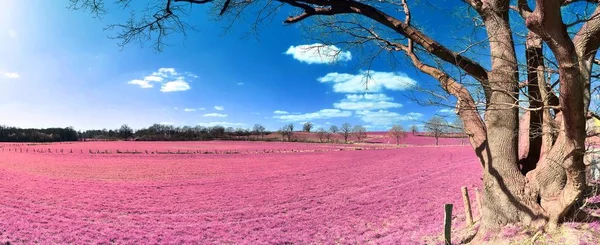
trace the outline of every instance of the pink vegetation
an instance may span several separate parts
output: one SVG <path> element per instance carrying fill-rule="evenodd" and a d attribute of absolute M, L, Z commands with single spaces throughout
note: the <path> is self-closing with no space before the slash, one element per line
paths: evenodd
<path fill-rule="evenodd" d="M 435 145 L 435 139 L 432 137 L 428 137 L 417 135 L 412 135 L 412 133 L 406 133 L 405 138 L 400 140 L 400 144 L 409 145 Z M 396 139 L 390 136 L 385 132 L 377 132 L 373 133 L 369 133 L 369 137 L 366 142 L 373 143 L 396 144 Z M 468 139 L 465 138 L 461 140 L 461 138 L 439 138 L 439 145 L 469 145 Z"/>
<path fill-rule="evenodd" d="M 290 242 L 296 244 L 364 244 L 372 242 L 379 244 L 420 244 L 422 237 L 438 234 L 442 231 L 443 203 L 454 203 L 457 225 L 462 212 L 460 186 L 467 186 L 471 189 L 479 183 L 480 169 L 470 148 L 448 146 L 352 151 L 303 152 L 273 154 L 199 154 L 171 155 L 135 154 L 29 153 L 0 151 L 0 242 L 54 244 L 58 243 L 81 244 L 99 243 L 136 244 L 272 244 Z M 111 149 L 127 147 L 131 150 L 176 149 L 191 147 L 219 148 L 218 142 L 186 143 L 103 143 L 99 142 L 38 146 L 23 146 L 22 149 L 57 147 L 81 149 L 85 147 Z M 234 142 L 237 149 L 287 148 L 287 144 L 274 143 Z"/>

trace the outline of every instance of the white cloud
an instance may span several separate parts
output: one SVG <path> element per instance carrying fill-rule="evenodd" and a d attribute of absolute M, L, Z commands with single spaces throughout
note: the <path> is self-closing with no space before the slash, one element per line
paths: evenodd
<path fill-rule="evenodd" d="M 329 122 L 324 123 L 327 125 L 331 125 L 333 123 Z"/>
<path fill-rule="evenodd" d="M 408 89 L 416 85 L 416 81 L 412 79 L 403 73 L 395 72 L 362 71 L 357 74 L 339 73 L 335 72 L 326 74 L 326 75 L 317 79 L 319 82 L 326 83 L 333 83 L 333 88 L 334 92 L 343 93 L 356 93 L 368 91 L 371 92 L 380 92 L 385 89 L 390 90 L 395 90 L 399 91 Z"/>
<path fill-rule="evenodd" d="M 173 68 L 159 68 L 158 71 L 152 73 L 153 76 L 165 77 L 165 78 L 174 76 L 178 76 L 180 74 Z"/>
<path fill-rule="evenodd" d="M 209 114 L 205 114 L 202 116 L 207 117 L 227 117 L 227 114 L 213 113 L 207 113 Z"/>
<path fill-rule="evenodd" d="M 154 85 L 147 81 L 143 80 L 134 79 L 134 80 L 129 81 L 128 84 L 138 85 L 141 88 L 152 88 Z"/>
<path fill-rule="evenodd" d="M 441 109 L 437 110 L 438 113 L 445 114 L 454 114 L 455 112 L 455 110 L 453 109 L 447 108 L 443 108 L 445 109 Z"/>
<path fill-rule="evenodd" d="M 374 126 L 389 126 L 398 123 L 402 121 L 412 121 L 417 120 L 423 117 L 423 114 L 419 113 L 412 112 L 405 114 L 400 114 L 395 112 L 391 112 L 386 110 L 372 111 L 364 110 L 366 111 L 356 111 L 356 115 L 364 122 L 368 123 Z"/>
<path fill-rule="evenodd" d="M 342 117 L 349 117 L 353 114 L 349 111 L 344 111 L 337 109 L 324 109 L 317 112 L 302 114 L 293 114 L 276 116 L 272 117 L 283 121 L 294 122 L 310 121 L 318 119 L 324 119 Z"/>
<path fill-rule="evenodd" d="M 152 75 L 150 76 L 146 76 L 144 79 L 144 81 L 153 82 L 163 82 L 163 77 L 161 77 Z"/>
<path fill-rule="evenodd" d="M 333 45 L 328 45 L 317 43 L 313 44 L 292 46 L 289 47 L 285 54 L 292 55 L 294 59 L 309 64 L 323 64 L 347 61 L 351 60 L 352 56 L 350 51 L 343 51 L 337 47 Z"/>
<path fill-rule="evenodd" d="M 174 123 L 172 122 L 162 122 L 158 124 L 165 125 L 174 125 Z"/>
<path fill-rule="evenodd" d="M 244 126 L 246 124 L 242 123 L 241 123 L 223 122 L 202 122 L 204 123 L 199 123 L 196 125 L 207 127 L 219 126 L 228 127 Z"/>
<path fill-rule="evenodd" d="M 14 29 L 10 29 L 7 31 L 7 35 L 11 38 L 13 39 L 17 37 L 17 33 Z"/>
<path fill-rule="evenodd" d="M 224 106 L 214 106 L 214 109 L 217 110 L 224 110 L 225 109 Z"/>
<path fill-rule="evenodd" d="M 161 89 L 159 90 L 162 92 L 170 92 L 185 91 L 191 89 L 191 87 L 186 81 L 185 82 L 181 76 L 180 78 L 176 79 L 178 80 L 168 82 L 162 85 Z"/>
<path fill-rule="evenodd" d="M 289 114 L 289 112 L 281 110 L 276 110 L 272 113 L 277 114 Z"/>
<path fill-rule="evenodd" d="M 371 110 L 382 109 L 397 108 L 402 107 L 402 104 L 391 102 L 394 100 L 392 98 L 387 96 L 384 94 L 350 94 L 345 96 L 347 97 L 340 102 L 334 103 L 334 107 L 339 109 L 346 110 Z"/>
<path fill-rule="evenodd" d="M 160 91 L 163 92 L 168 92 L 185 91 L 191 89 L 191 86 L 189 85 L 188 78 L 196 78 L 197 76 L 191 73 L 187 72 L 181 74 L 173 68 L 159 68 L 158 70 L 146 76 L 142 79 L 134 79 L 128 82 L 128 84 L 137 85 L 141 88 L 153 88 L 155 83 L 161 83 L 162 85 Z"/>
<path fill-rule="evenodd" d="M 199 77 L 195 74 L 190 72 L 187 72 L 183 73 L 187 76 L 191 77 L 192 78 L 197 78 Z"/>
<path fill-rule="evenodd" d="M 0 76 L 2 76 L 9 79 L 16 79 L 20 78 L 20 75 L 19 74 L 15 72 L 11 72 L 5 71 L 0 69 Z"/>
<path fill-rule="evenodd" d="M 245 84 L 241 82 L 240 82 L 236 84 L 240 86 L 243 85 Z"/>
<path fill-rule="evenodd" d="M 184 111 L 187 112 L 194 112 L 198 110 L 194 108 L 193 108 L 184 108 Z"/>

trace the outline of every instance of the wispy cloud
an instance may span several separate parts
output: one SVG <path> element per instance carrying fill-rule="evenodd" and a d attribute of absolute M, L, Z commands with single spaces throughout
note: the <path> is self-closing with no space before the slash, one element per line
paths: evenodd
<path fill-rule="evenodd" d="M 225 110 L 224 106 L 214 106 L 215 111 L 216 110 L 220 110 L 221 112 L 221 110 Z"/>
<path fill-rule="evenodd" d="M 356 115 L 364 122 L 368 123 L 375 126 L 390 126 L 398 123 L 404 121 L 413 121 L 418 120 L 424 116 L 420 113 L 411 112 L 406 114 L 400 114 L 395 112 L 391 112 L 386 110 L 373 111 L 369 111 L 365 110 L 366 111 L 356 111 Z"/>
<path fill-rule="evenodd" d="M 159 68 L 158 70 L 148 75 L 141 79 L 134 79 L 128 82 L 128 84 L 136 85 L 142 88 L 153 88 L 155 84 L 162 84 L 160 90 L 162 92 L 172 92 L 185 91 L 191 89 L 188 79 L 198 77 L 192 73 L 187 72 L 183 73 L 177 72 L 175 68 Z"/>
<path fill-rule="evenodd" d="M 240 82 L 236 84 L 239 86 L 241 86 L 245 84 L 241 82 Z"/>
<path fill-rule="evenodd" d="M 395 72 L 362 71 L 357 74 L 339 73 L 335 72 L 326 74 L 326 75 L 317 79 L 319 82 L 326 83 L 332 83 L 334 92 L 344 93 L 376 92 L 380 92 L 384 90 L 393 90 L 400 91 L 409 89 L 417 84 L 417 82 L 409 77 L 405 73 Z"/>
<path fill-rule="evenodd" d="M 455 112 L 455 110 L 453 109 L 447 108 L 443 108 L 445 109 L 441 109 L 437 110 L 438 113 L 443 114 L 454 114 Z"/>
<path fill-rule="evenodd" d="M 343 51 L 337 47 L 333 45 L 328 45 L 317 43 L 313 44 L 293 46 L 290 46 L 285 53 L 287 55 L 292 55 L 294 59 L 309 64 L 324 64 L 347 61 L 351 60 L 352 56 L 350 51 Z"/>
<path fill-rule="evenodd" d="M 324 109 L 319 111 L 311 113 L 299 114 L 291 114 L 275 116 L 273 118 L 279 119 L 283 121 L 290 122 L 295 122 L 310 121 L 318 119 L 324 119 L 344 117 L 350 117 L 353 113 L 349 111 L 344 111 L 337 109 Z"/>
<path fill-rule="evenodd" d="M 205 117 L 225 117 L 229 116 L 227 114 L 213 113 L 209 113 L 207 114 L 202 115 Z"/>
<path fill-rule="evenodd" d="M 2 70 L 0 70 L 0 76 L 2 76 L 9 79 L 16 79 L 20 78 L 20 74 L 19 74 L 15 72 L 10 72 Z"/>
<path fill-rule="evenodd" d="M 382 109 L 397 108 L 402 107 L 402 104 L 392 102 L 394 99 L 384 94 L 350 94 L 345 96 L 347 97 L 340 102 L 334 103 L 334 107 L 339 109 L 346 110 L 377 110 Z"/>
<path fill-rule="evenodd" d="M 174 125 L 174 123 L 172 122 L 162 122 L 158 124 L 165 125 Z"/>
<path fill-rule="evenodd" d="M 199 123 L 196 125 L 207 127 L 221 126 L 226 127 L 230 127 L 243 126 L 247 124 L 242 123 L 224 122 L 201 122 L 203 123 Z"/>
<path fill-rule="evenodd" d="M 187 112 L 193 112 L 201 110 L 205 110 L 205 108 L 184 108 L 184 111 Z"/>
<path fill-rule="evenodd" d="M 281 110 L 276 110 L 272 113 L 277 114 L 289 114 L 289 112 Z"/>

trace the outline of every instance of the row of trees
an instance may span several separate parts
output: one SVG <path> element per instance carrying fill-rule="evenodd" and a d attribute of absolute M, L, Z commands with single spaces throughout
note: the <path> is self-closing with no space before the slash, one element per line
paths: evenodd
<path fill-rule="evenodd" d="M 192 127 L 188 126 L 176 127 L 171 125 L 155 124 L 147 128 L 134 130 L 126 124 L 117 129 L 95 129 L 83 131 L 75 131 L 72 127 L 62 128 L 34 129 L 24 129 L 13 127 L 0 126 L 0 141 L 9 142 L 48 142 L 90 140 L 122 140 L 155 141 L 184 141 L 220 139 L 237 140 L 265 140 L 264 136 L 271 133 L 263 126 L 259 124 L 255 124 L 252 129 L 217 126 L 208 127 L 198 126 Z M 348 123 L 344 123 L 340 127 L 333 125 L 327 130 L 320 128 L 315 132 L 320 142 L 330 142 L 333 135 L 340 134 L 346 144 L 351 137 L 355 137 L 357 142 L 363 141 L 367 136 L 367 129 L 361 125 L 352 126 Z M 438 117 L 434 117 L 424 125 L 428 131 L 438 142 L 438 138 L 449 132 L 462 132 L 462 124 L 460 120 L 451 124 Z M 276 132 L 281 135 L 282 140 L 293 141 L 294 129 L 294 124 L 289 123 Z M 396 138 L 397 144 L 404 136 L 404 129 L 399 125 L 394 125 L 390 131 L 390 135 Z M 311 132 L 314 125 L 309 122 L 303 124 L 302 132 Z M 417 131 L 417 125 L 412 125 L 410 129 L 414 136 Z"/>
<path fill-rule="evenodd" d="M 56 128 L 36 129 L 28 128 L 24 129 L 15 127 L 0 126 L 0 141 L 5 142 L 48 142 L 71 141 L 78 141 L 78 133 L 74 129 L 70 127 L 64 128 Z"/>
<path fill-rule="evenodd" d="M 193 127 L 189 126 L 177 127 L 171 125 L 155 124 L 147 128 L 143 128 L 135 131 L 127 125 L 122 125 L 119 129 L 113 130 L 89 130 L 80 132 L 80 139 L 105 140 L 128 140 L 132 139 L 140 141 L 183 141 L 206 140 L 220 139 L 235 140 L 249 140 L 264 139 L 265 135 L 269 134 L 265 127 L 259 124 L 254 125 L 253 129 L 242 128 L 224 127 L 219 125 L 210 127 L 197 126 Z"/>
<path fill-rule="evenodd" d="M 341 135 L 344 139 L 344 143 L 347 143 L 351 136 L 354 136 L 358 142 L 363 141 L 367 136 L 367 131 L 365 127 L 361 125 L 357 125 L 353 126 L 348 123 L 343 123 L 339 128 L 335 125 L 333 125 L 327 130 L 320 128 L 315 132 L 320 142 L 330 142 L 333 135 L 337 134 Z M 283 139 L 287 138 L 288 141 L 292 140 L 294 125 L 290 123 L 281 128 L 278 132 L 282 137 Z M 303 123 L 303 132 L 310 132 L 314 125 L 309 122 Z"/>

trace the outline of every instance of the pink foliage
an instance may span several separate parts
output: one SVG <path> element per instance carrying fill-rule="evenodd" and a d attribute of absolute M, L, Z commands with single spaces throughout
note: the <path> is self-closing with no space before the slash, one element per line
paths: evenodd
<path fill-rule="evenodd" d="M 435 145 L 435 138 L 417 135 L 412 136 L 412 133 L 408 132 L 403 139 L 400 140 L 400 144 L 411 145 L 420 145 L 418 146 L 427 145 Z M 370 143 L 396 144 L 396 139 L 390 136 L 389 136 L 387 132 L 370 132 L 367 142 Z M 439 145 L 462 145 L 460 144 L 469 145 L 468 139 L 461 140 L 460 138 L 439 138 Z"/>
<path fill-rule="evenodd" d="M 296 244 L 367 244 L 419 244 L 422 237 L 442 233 L 443 203 L 455 203 L 455 214 L 461 214 L 462 206 L 460 187 L 466 185 L 471 189 L 479 183 L 480 169 L 470 147 L 423 147 L 354 151 L 294 152 L 283 154 L 184 154 L 179 155 L 127 154 L 80 154 L 91 149 L 151 150 L 204 149 L 252 150 L 275 149 L 319 149 L 330 146 L 312 144 L 243 142 L 88 142 L 82 143 L 29 146 L 19 146 L 24 149 L 65 149 L 65 153 L 33 153 L 0 151 L 0 242 L 56 244 L 109 244 L 270 244 L 290 242 Z M 66 153 L 67 149 L 72 149 L 78 153 Z"/>

